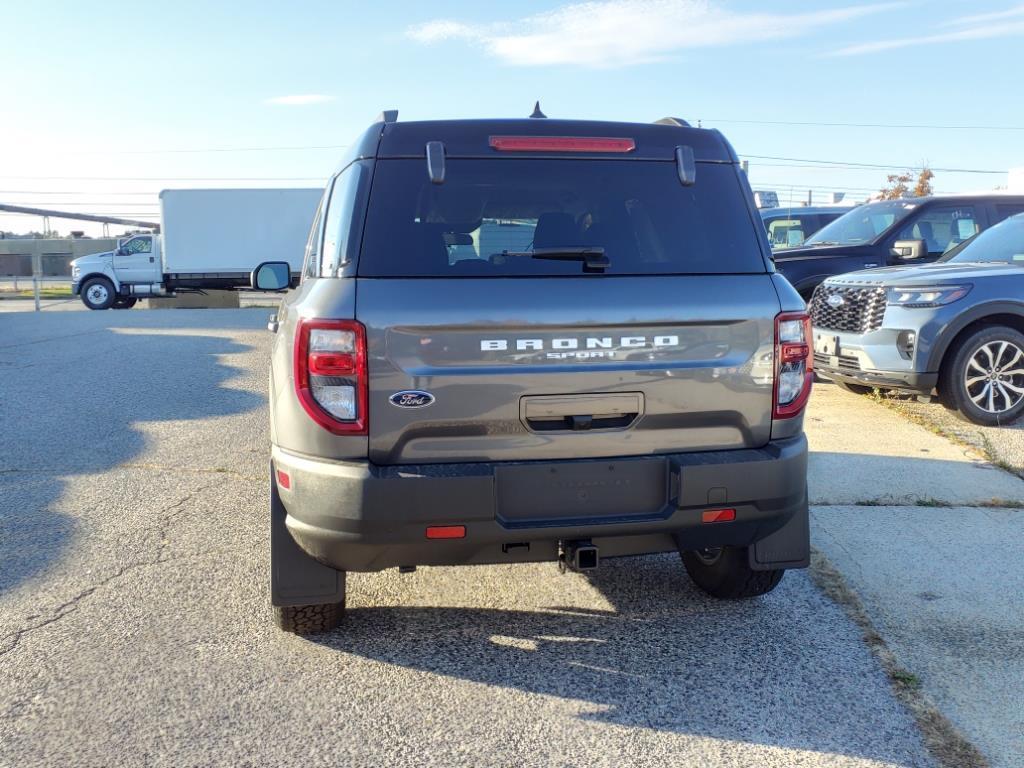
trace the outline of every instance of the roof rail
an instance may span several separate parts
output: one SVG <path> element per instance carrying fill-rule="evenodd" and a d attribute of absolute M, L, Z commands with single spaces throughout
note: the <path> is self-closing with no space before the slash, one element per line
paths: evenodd
<path fill-rule="evenodd" d="M 655 124 L 668 125 L 678 127 L 691 127 L 690 123 L 681 118 L 675 117 L 665 117 L 655 121 Z"/>
<path fill-rule="evenodd" d="M 375 122 L 392 123 L 397 122 L 398 116 L 398 110 L 384 110 L 379 115 Z"/>

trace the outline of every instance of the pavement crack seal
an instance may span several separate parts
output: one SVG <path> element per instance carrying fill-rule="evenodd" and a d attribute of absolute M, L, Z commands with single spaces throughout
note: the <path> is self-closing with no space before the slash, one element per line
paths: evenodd
<path fill-rule="evenodd" d="M 174 522 L 186 512 L 186 504 L 198 495 L 216 486 L 215 482 L 190 491 L 185 496 L 160 510 L 161 519 L 154 527 L 157 531 L 157 551 L 153 557 L 128 563 L 119 567 L 113 574 L 82 590 L 73 597 L 57 607 L 50 616 L 29 626 L 23 627 L 8 634 L 0 640 L 0 658 L 16 649 L 25 635 L 55 623 L 78 610 L 81 602 L 102 588 L 137 569 L 169 562 L 175 559 L 166 557 L 166 550 L 168 545 L 167 532 Z"/>
<path fill-rule="evenodd" d="M 921 689 L 919 680 L 912 672 L 900 666 L 894 654 L 873 624 L 862 602 L 840 573 L 819 550 L 812 549 L 810 571 L 812 582 L 828 597 L 838 604 L 862 632 L 864 640 L 886 674 L 897 699 L 912 715 L 921 733 L 926 747 L 941 768 L 989 768 L 989 763 L 979 750 L 964 737 L 930 700 Z"/>

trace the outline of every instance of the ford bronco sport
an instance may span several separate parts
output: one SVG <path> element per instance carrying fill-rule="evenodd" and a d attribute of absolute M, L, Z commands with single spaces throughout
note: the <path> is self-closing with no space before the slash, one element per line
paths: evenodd
<path fill-rule="evenodd" d="M 337 626 L 344 606 L 346 573 L 432 565 L 556 562 L 570 570 L 591 570 L 605 557 L 677 551 L 694 582 L 713 597 L 740 598 L 768 593 L 786 570 L 808 565 L 807 448 L 801 421 L 813 378 L 809 323 L 800 295 L 774 270 L 767 238 L 736 155 L 722 135 L 673 118 L 642 124 L 537 119 L 400 122 L 388 111 L 357 140 L 328 185 L 308 241 L 303 278 L 271 320 L 271 599 L 279 627 L 302 634 Z M 286 265 L 269 261 L 253 271 L 253 288 L 278 291 L 290 283 Z"/>

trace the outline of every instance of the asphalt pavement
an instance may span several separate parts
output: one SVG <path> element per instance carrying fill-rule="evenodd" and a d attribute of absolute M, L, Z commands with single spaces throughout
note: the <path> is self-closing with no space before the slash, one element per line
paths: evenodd
<path fill-rule="evenodd" d="M 552 564 L 356 574 L 349 578 L 349 613 L 342 631 L 308 641 L 275 630 L 267 601 L 266 309 L 0 314 L 0 765 L 488 765 L 931 766 L 913 719 L 894 697 L 888 680 L 854 624 L 800 572 L 791 572 L 767 598 L 730 605 L 711 601 L 692 588 L 675 556 L 608 561 L 594 576 L 559 575 Z M 812 494 L 837 504 L 843 487 L 814 480 L 838 466 L 828 456 L 811 475 Z M 988 473 L 963 453 L 936 459 L 944 473 Z M 846 455 L 866 473 L 879 465 L 853 444 L 821 452 Z M 816 400 L 808 423 L 813 445 L 829 421 Z M 869 511 L 881 516 L 909 508 L 877 506 Z"/>

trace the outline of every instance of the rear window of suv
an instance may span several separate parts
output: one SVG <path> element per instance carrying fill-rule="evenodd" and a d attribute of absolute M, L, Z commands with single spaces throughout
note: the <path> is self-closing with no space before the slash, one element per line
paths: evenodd
<path fill-rule="evenodd" d="M 674 162 L 620 160 L 448 159 L 444 184 L 431 184 L 424 159 L 383 159 L 376 162 L 357 273 L 364 277 L 550 276 L 583 274 L 582 262 L 532 259 L 534 249 L 602 248 L 610 264 L 603 274 L 622 275 L 765 273 L 757 234 L 734 166 L 699 162 L 694 186 L 681 185 Z"/>

